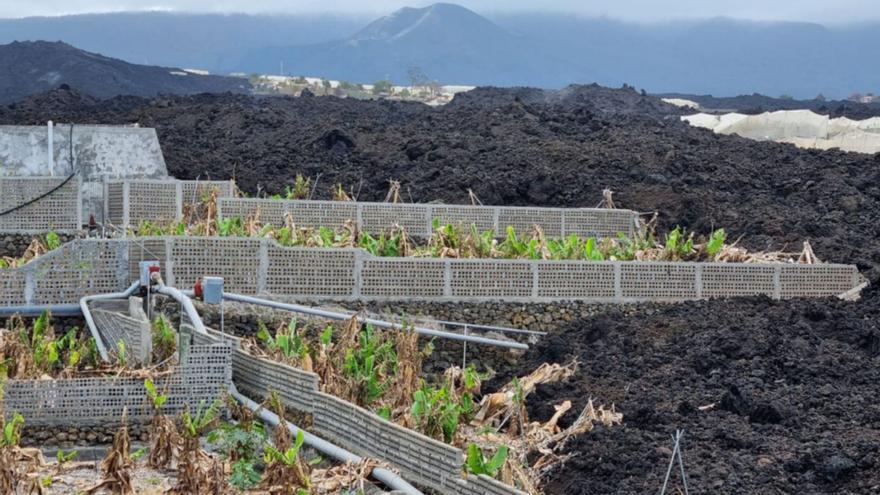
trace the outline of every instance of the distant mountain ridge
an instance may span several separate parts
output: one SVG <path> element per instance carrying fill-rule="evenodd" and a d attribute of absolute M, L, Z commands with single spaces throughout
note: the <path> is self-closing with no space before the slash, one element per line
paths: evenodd
<path fill-rule="evenodd" d="M 241 93 L 250 91 L 250 84 L 246 79 L 188 73 L 180 69 L 131 64 L 124 61 L 81 50 L 62 42 L 37 41 L 33 42 L 16 42 L 0 46 L 0 103 L 15 102 L 28 96 L 65 85 L 73 87 L 87 95 L 98 98 L 107 98 L 119 95 L 152 96 L 160 94 L 190 94 L 206 92 L 230 92 Z"/>
<path fill-rule="evenodd" d="M 409 84 L 409 68 L 419 67 L 429 79 L 449 84 L 561 88 L 570 84 L 595 82 L 616 88 L 625 83 L 655 93 L 734 95 L 755 93 L 809 99 L 821 94 L 830 99 L 842 99 L 855 92 L 880 94 L 880 81 L 865 48 L 880 46 L 880 23 L 827 27 L 816 23 L 742 21 L 724 18 L 643 24 L 565 14 L 527 13 L 499 13 L 486 17 L 454 4 L 441 3 L 419 8 L 404 8 L 376 20 L 361 16 L 271 16 L 159 13 L 155 12 L 88 15 L 53 18 L 0 19 L 0 42 L 16 39 L 62 39 L 75 46 L 133 62 L 208 69 L 213 72 L 231 72 L 304 75 L 366 83 L 388 78 L 399 84 Z"/>

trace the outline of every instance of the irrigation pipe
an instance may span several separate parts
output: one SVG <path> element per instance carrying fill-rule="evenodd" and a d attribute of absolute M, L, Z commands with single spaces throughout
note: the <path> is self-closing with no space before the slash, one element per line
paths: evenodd
<path fill-rule="evenodd" d="M 311 307 L 285 303 L 248 296 L 224 292 L 223 299 L 257 305 L 336 320 L 349 320 L 354 314 L 335 312 Z M 507 348 L 525 350 L 529 349 L 528 345 L 517 342 L 500 340 L 477 336 L 460 334 L 421 327 L 412 327 L 413 331 L 421 335 L 448 339 Z M 405 325 L 371 318 L 363 318 L 362 321 L 376 327 L 400 330 L 405 330 Z"/>
<path fill-rule="evenodd" d="M 421 319 L 415 320 L 427 323 L 434 322 L 445 326 L 464 327 L 471 329 L 477 329 L 495 331 L 506 333 L 510 333 L 532 335 L 543 336 L 547 335 L 547 332 L 524 329 L 518 329 L 506 327 L 458 322 L 443 320 Z"/>
<path fill-rule="evenodd" d="M 173 287 L 167 286 L 162 282 L 158 281 L 154 289 L 155 292 L 171 297 L 181 305 L 192 325 L 196 331 L 204 335 L 209 335 L 197 311 L 190 298 L 186 296 L 183 292 Z"/>
<path fill-rule="evenodd" d="M 285 424 L 295 438 L 302 430 L 305 444 L 326 455 L 344 463 L 360 463 L 363 458 L 301 429 L 286 420 Z M 381 482 L 393 490 L 412 495 L 422 495 L 421 491 L 411 485 L 397 474 L 387 469 L 380 467 L 375 467 L 372 471 L 372 477 Z M 230 385 L 229 394 L 237 401 L 258 415 L 260 419 L 273 426 L 277 426 L 281 421 L 277 415 L 266 409 L 247 397 L 239 393 L 234 385 Z"/>
<path fill-rule="evenodd" d="M 59 316 L 76 316 L 82 313 L 81 307 L 77 304 L 56 304 L 54 305 L 30 305 L 10 306 L 0 307 L 0 316 L 6 317 L 15 315 L 28 316 L 38 316 L 44 311 L 49 311 L 52 315 Z"/>
<path fill-rule="evenodd" d="M 109 355 L 92 317 L 89 307 L 89 303 L 95 301 L 121 299 L 127 298 L 134 294 L 139 289 L 140 285 L 139 281 L 135 281 L 129 288 L 122 292 L 87 296 L 80 299 L 79 306 L 89 328 L 90 332 L 96 343 L 96 346 L 103 361 L 109 361 Z"/>

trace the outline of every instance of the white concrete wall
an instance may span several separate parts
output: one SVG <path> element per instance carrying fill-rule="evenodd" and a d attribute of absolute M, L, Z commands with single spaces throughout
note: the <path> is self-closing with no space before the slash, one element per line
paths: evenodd
<path fill-rule="evenodd" d="M 76 169 L 80 172 L 83 188 L 83 222 L 93 212 L 99 220 L 103 209 L 103 177 L 114 178 L 168 178 L 167 169 L 155 129 L 124 126 L 72 125 L 56 124 L 53 133 L 53 165 L 50 169 L 48 157 L 48 126 L 0 126 L 0 176 L 67 176 Z"/>

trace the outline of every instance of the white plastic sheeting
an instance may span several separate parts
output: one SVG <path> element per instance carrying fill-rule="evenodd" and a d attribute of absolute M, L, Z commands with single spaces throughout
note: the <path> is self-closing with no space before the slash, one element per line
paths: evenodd
<path fill-rule="evenodd" d="M 719 134 L 735 134 L 755 140 L 769 140 L 791 143 L 804 148 L 828 149 L 837 148 L 846 151 L 874 154 L 880 151 L 880 116 L 859 121 L 843 117 L 832 119 L 824 115 L 820 115 L 808 110 L 785 111 L 768 112 L 756 115 L 747 115 L 735 113 L 716 115 L 700 113 L 681 118 L 693 126 L 710 129 Z"/>
<path fill-rule="evenodd" d="M 699 109 L 700 105 L 696 102 L 691 100 L 679 98 L 663 98 L 662 101 L 679 107 L 686 108 Z"/>

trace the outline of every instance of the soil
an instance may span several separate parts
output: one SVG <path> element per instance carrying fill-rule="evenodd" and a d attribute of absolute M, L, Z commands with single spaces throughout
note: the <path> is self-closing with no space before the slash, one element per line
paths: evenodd
<path fill-rule="evenodd" d="M 541 386 L 527 399 L 533 420 L 547 420 L 561 401 L 571 399 L 577 412 L 591 396 L 596 404 L 614 405 L 624 416 L 624 426 L 597 429 L 577 438 L 567 447 L 577 455 L 552 475 L 546 493 L 657 493 L 662 485 L 673 447 L 670 435 L 677 429 L 684 429 L 683 454 L 689 486 L 693 493 L 875 493 L 880 487 L 880 407 L 877 403 L 880 356 L 880 310 L 875 303 L 850 303 L 828 300 L 773 301 L 762 298 L 671 305 L 643 305 L 631 311 L 612 310 L 597 317 L 579 321 L 538 343 L 529 351 L 522 369 L 531 369 L 542 362 L 565 362 L 576 357 L 582 365 L 570 382 Z M 677 470 L 670 494 L 682 487 Z M 867 295 L 870 301 L 876 301 L 877 288 Z M 575 415 L 569 413 L 560 424 L 572 421 Z"/>
<path fill-rule="evenodd" d="M 124 97 L 95 102 L 72 91 L 58 90 L 0 110 L 0 123 L 41 124 L 46 120 L 106 123 L 137 123 L 157 129 L 170 172 L 179 178 L 235 178 L 244 190 L 278 192 L 299 173 L 318 179 L 314 197 L 327 197 L 332 183 L 352 186 L 362 200 L 382 200 L 390 178 L 402 180 L 405 200 L 467 203 L 469 187 L 487 204 L 563 206 L 597 206 L 604 188 L 613 189 L 618 206 L 659 213 L 661 228 L 679 225 L 705 232 L 720 226 L 749 249 L 797 249 L 808 239 L 822 260 L 856 264 L 873 284 L 856 304 L 829 299 L 773 302 L 762 298 L 632 307 L 574 320 L 567 328 L 539 343 L 526 357 L 535 363 L 579 357 L 583 365 L 572 383 L 540 387 L 528 401 L 534 418 L 547 419 L 554 404 L 570 398 L 578 405 L 592 395 L 598 404 L 614 404 L 624 415 L 624 426 L 596 430 L 571 442 L 574 458 L 548 482 L 547 493 L 658 493 L 672 447 L 670 436 L 678 427 L 685 430 L 683 449 L 691 490 L 702 493 L 862 493 L 880 491 L 880 410 L 877 405 L 880 334 L 878 327 L 880 255 L 880 156 L 798 149 L 793 146 L 720 135 L 679 122 L 679 111 L 628 88 L 617 90 L 585 86 L 551 93 L 526 89 L 482 89 L 459 97 L 446 107 L 432 108 L 416 103 L 344 100 L 332 97 L 282 98 L 212 95 L 150 99 Z"/>

